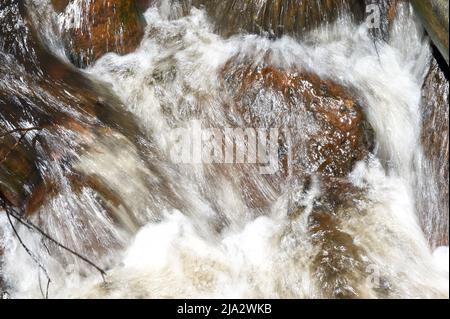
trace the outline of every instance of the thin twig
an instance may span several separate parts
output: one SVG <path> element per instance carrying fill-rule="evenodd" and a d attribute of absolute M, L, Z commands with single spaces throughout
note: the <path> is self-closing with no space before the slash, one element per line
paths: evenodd
<path fill-rule="evenodd" d="M 79 258 L 100 272 L 103 281 L 106 283 L 106 272 L 101 268 L 87 258 L 59 242 L 46 233 L 41 229 L 28 220 L 24 219 L 6 204 L 5 199 L 0 198 L 2 206 L 7 214 L 8 220 L 14 232 L 20 243 L 27 253 L 44 273 L 47 278 L 47 282 L 46 293 L 44 294 L 41 284 L 40 275 L 39 276 L 39 286 L 42 294 L 45 299 L 48 299 L 48 294 L 49 288 L 51 281 L 50 277 L 47 271 L 40 261 L 33 253 L 24 243 L 11 220 L 11 215 L 18 222 L 24 226 L 31 231 L 37 231 L 44 238 L 55 244 L 59 247 L 69 252 L 75 256 Z M 44 247 L 48 250 L 48 247 L 43 243 Z"/>
<path fill-rule="evenodd" d="M 45 295 L 42 290 L 41 288 L 41 291 L 42 294 L 45 299 L 48 299 L 48 295 L 50 283 L 51 283 L 51 279 L 46 269 L 39 260 L 29 248 L 27 247 L 18 233 L 11 219 L 11 217 L 10 210 L 4 205 L 5 210 L 9 223 L 12 228 L 14 233 L 18 240 L 21 245 L 27 253 L 38 266 L 44 273 L 47 279 L 47 289 Z M 39 283 L 40 285 L 40 281 L 39 279 Z"/>
<path fill-rule="evenodd" d="M 33 230 L 37 231 L 42 236 L 55 244 L 59 247 L 69 252 L 94 268 L 98 271 L 99 271 L 102 277 L 103 281 L 107 282 L 106 281 L 106 272 L 100 267 L 86 257 L 85 257 L 68 247 L 62 244 L 50 236 L 37 226 L 27 220 L 24 220 L 21 216 L 14 213 L 11 213 L 12 218 L 13 217 L 20 223 L 26 227 Z"/>

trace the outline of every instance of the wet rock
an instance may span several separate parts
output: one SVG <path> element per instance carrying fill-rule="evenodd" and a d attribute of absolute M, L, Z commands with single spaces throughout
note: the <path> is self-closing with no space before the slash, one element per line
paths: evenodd
<path fill-rule="evenodd" d="M 0 56 L 0 194 L 7 203 L 29 215 L 37 211 L 43 203 L 56 193 L 54 180 L 45 174 L 47 168 L 43 163 L 52 162 L 56 165 L 68 165 L 77 155 L 71 151 L 84 149 L 87 145 L 78 145 L 74 137 L 66 134 L 75 134 L 88 140 L 105 134 L 102 125 L 136 143 L 142 136 L 133 116 L 124 110 L 119 100 L 100 84 L 93 81 L 52 55 L 39 43 L 24 17 L 27 13 L 21 1 L 9 0 L 3 3 L 6 14 L 0 17 L 0 38 L 3 39 L 3 31 L 14 30 L 13 34 L 8 33 L 8 41 L 2 44 Z M 18 24 L 21 28 L 11 28 Z"/>
<path fill-rule="evenodd" d="M 158 0 L 136 0 L 135 2 L 137 7 L 140 12 L 144 12 L 151 6 L 155 4 Z"/>
<path fill-rule="evenodd" d="M 27 16 L 27 9 L 22 0 L 5 0 L 0 5 L 0 200 L 9 208 L 28 219 L 56 240 L 105 268 L 112 262 L 105 257 L 123 246 L 127 237 L 147 220 L 148 214 L 136 222 L 134 210 L 124 204 L 125 193 L 111 188 L 111 180 L 103 179 L 86 172 L 80 162 L 88 156 L 100 157 L 114 147 L 120 148 L 118 154 L 128 154 L 133 152 L 133 163 L 128 170 L 113 164 L 110 168 L 123 171 L 122 176 L 127 176 L 137 166 L 141 173 L 147 169 L 145 161 L 155 155 L 150 147 L 146 148 L 149 154 L 144 154 L 142 144 L 147 141 L 131 113 L 127 112 L 117 97 L 103 84 L 91 79 L 77 69 L 54 56 L 42 45 Z M 61 249 L 51 242 L 44 242 L 45 246 L 63 266 L 73 265 L 83 275 L 91 272 L 92 268 L 75 256 Z M 144 181 L 136 187 L 138 191 L 149 193 L 150 186 Z M 113 161 L 109 158 L 101 163 L 102 168 Z M 159 179 L 154 187 L 162 187 Z M 156 202 L 150 193 L 149 201 Z M 118 192 L 124 197 L 117 197 Z M 127 191 L 136 185 L 132 184 Z M 168 190 L 165 194 L 172 195 Z"/>
<path fill-rule="evenodd" d="M 69 4 L 70 0 L 51 0 L 51 2 L 56 12 L 60 13 L 64 11 L 68 4 Z"/>
<path fill-rule="evenodd" d="M 0 86 L 0 136 L 0 194 L 13 206 L 21 209 L 25 213 L 30 215 L 39 210 L 43 203 L 57 193 L 52 176 L 44 174 L 47 168 L 43 164 L 49 160 L 66 166 L 76 158 L 76 154 L 67 151 L 72 148 L 80 150 L 87 146 L 77 145 L 78 141 L 95 139 L 102 134 L 98 126 L 105 125 L 111 128 L 112 132 L 120 132 L 136 141 L 139 137 L 139 131 L 131 115 L 120 110 L 118 102 L 115 98 L 95 91 L 97 84 L 91 82 L 75 71 L 63 71 L 59 70 L 55 73 L 64 76 L 53 78 L 55 82 L 45 81 L 41 84 L 35 82 L 29 77 L 28 87 L 43 91 L 50 100 L 42 100 L 39 95 L 23 97 L 19 92 L 12 93 Z M 59 137 L 61 143 L 51 144 L 53 137 Z M 53 67 L 57 69 L 66 67 L 54 62 Z M 67 84 L 61 85 L 60 81 L 68 77 Z M 21 125 L 22 121 L 31 121 L 31 125 Z M 55 74 L 53 69 L 46 73 L 51 76 Z M 78 138 L 71 137 L 74 133 Z"/>
<path fill-rule="evenodd" d="M 0 139 L 0 192 L 7 201 L 17 207 L 27 206 L 27 200 L 35 188 L 42 183 L 42 179 L 37 170 L 35 159 L 30 151 L 30 145 L 22 143 L 24 134 L 23 132 L 19 132 L 10 134 L 2 132 L 3 138 Z M 37 204 L 37 199 L 33 201 Z"/>
<path fill-rule="evenodd" d="M 352 14 L 355 20 L 360 21 L 365 17 L 365 7 L 363 1 L 353 0 L 322 0 L 318 1 L 298 0 L 251 0 L 247 1 L 235 0 L 172 0 L 172 3 L 176 3 L 181 6 L 182 11 L 186 14 L 190 11 L 192 6 L 205 8 L 208 14 L 215 25 L 218 32 L 226 37 L 243 32 L 265 34 L 274 37 L 278 37 L 285 34 L 294 35 L 300 35 L 307 31 L 317 28 L 318 26 L 333 22 L 340 16 L 346 12 Z"/>
<path fill-rule="evenodd" d="M 70 58 L 75 65 L 81 67 L 85 67 L 96 61 L 99 57 L 109 52 L 114 52 L 120 54 L 126 54 L 134 51 L 142 39 L 144 32 L 144 20 L 142 16 L 139 12 L 135 1 L 119 0 L 97 0 L 95 1 L 83 1 L 74 3 L 71 1 L 70 5 L 66 9 L 65 35 L 67 47 L 67 52 Z M 77 4 L 80 5 L 81 15 L 79 18 L 73 16 L 72 7 Z M 63 7 L 65 1 L 56 1 L 59 8 Z"/>
<path fill-rule="evenodd" d="M 419 214 L 421 223 L 432 247 L 448 245 L 449 241 L 449 126 L 449 111 L 448 107 L 449 85 L 448 79 L 440 68 L 436 60 L 433 60 L 428 74 L 425 80 L 422 90 L 422 99 L 421 110 L 423 118 L 422 137 L 422 144 L 425 155 L 425 159 L 421 168 L 424 177 L 421 181 L 426 180 L 430 182 L 430 185 L 419 185 L 418 190 L 418 195 Z"/>
<path fill-rule="evenodd" d="M 338 220 L 330 211 L 325 211 L 318 209 L 309 217 L 309 231 L 312 238 L 312 243 L 318 248 L 318 252 L 313 261 L 314 266 L 313 269 L 314 275 L 318 281 L 322 291 L 328 298 L 357 298 L 359 294 L 353 282 L 358 281 L 355 277 L 356 274 L 363 272 L 364 266 L 359 247 L 355 245 L 352 237 L 348 234 L 340 230 Z"/>
<path fill-rule="evenodd" d="M 399 5 L 406 4 L 408 0 L 365 0 L 368 14 L 375 13 L 369 9 L 376 8 L 379 12 L 379 19 L 380 17 L 379 25 L 369 29 L 370 34 L 377 39 L 381 39 L 385 41 L 389 41 L 389 35 L 398 12 Z M 374 20 L 370 22 L 375 22 Z"/>
<path fill-rule="evenodd" d="M 310 268 L 317 285 L 320 289 L 323 298 L 341 298 L 345 299 L 362 298 L 367 298 L 371 292 L 367 288 L 368 268 L 369 262 L 365 251 L 354 239 L 352 235 L 344 230 L 346 221 L 355 217 L 366 214 L 364 206 L 359 203 L 366 201 L 365 190 L 354 186 L 345 179 L 339 178 L 326 178 L 320 180 L 320 192 L 315 198 L 310 208 L 294 201 L 295 208 L 289 216 L 294 221 L 302 218 L 304 214 L 308 214 L 307 225 L 309 240 L 314 247 Z M 388 292 L 377 291 L 380 297 L 387 295 L 381 295 Z M 304 189 L 305 195 L 309 190 L 307 184 Z"/>
<path fill-rule="evenodd" d="M 275 157 L 269 158 L 256 154 L 256 162 L 235 163 L 231 165 L 216 165 L 211 170 L 211 181 L 222 175 L 239 189 L 243 200 L 249 208 L 263 209 L 268 207 L 294 183 L 304 183 L 315 174 L 324 178 L 340 177 L 344 178 L 351 172 L 356 162 L 365 158 L 373 148 L 373 135 L 371 127 L 366 121 L 361 107 L 345 88 L 330 80 L 325 80 L 307 71 L 277 67 L 269 61 L 253 64 L 234 56 L 221 70 L 220 75 L 223 87 L 223 114 L 227 128 L 240 128 L 244 138 L 248 138 L 247 132 L 254 132 L 258 139 L 264 135 L 266 151 Z M 222 127 L 224 123 L 206 123 L 205 127 Z M 252 143 L 240 145 L 246 152 L 250 150 Z M 232 138 L 226 132 L 222 131 L 222 135 Z"/>
<path fill-rule="evenodd" d="M 205 9 L 215 27 L 215 31 L 226 37 L 243 33 L 249 33 L 263 35 L 273 38 L 288 35 L 301 38 L 310 31 L 320 26 L 325 26 L 334 22 L 340 17 L 347 15 L 353 22 L 362 23 L 373 17 L 380 18 L 380 24 L 369 30 L 372 35 L 383 40 L 388 40 L 391 27 L 396 15 L 398 4 L 408 0 L 365 0 L 361 1 L 353 0 L 322 0 L 318 1 L 298 0 L 251 0 L 247 1 L 231 0 L 169 0 L 172 8 L 169 17 L 176 18 L 190 13 L 193 7 Z M 160 0 L 143 0 L 144 5 L 139 5 L 142 11 L 152 5 L 161 5 L 167 3 Z"/>
<path fill-rule="evenodd" d="M 324 80 L 309 72 L 302 70 L 279 68 L 269 64 L 259 64 L 255 65 L 230 61 L 222 70 L 222 75 L 226 89 L 233 101 L 226 106 L 231 122 L 242 127 L 286 129 L 288 133 L 280 145 L 289 144 L 292 158 L 289 163 L 294 174 L 298 176 L 313 174 L 335 177 L 345 177 L 352 169 L 355 163 L 363 158 L 371 151 L 373 142 L 372 130 L 366 121 L 361 107 L 345 88 L 330 80 Z M 286 158 L 280 158 L 281 162 L 285 164 Z"/>

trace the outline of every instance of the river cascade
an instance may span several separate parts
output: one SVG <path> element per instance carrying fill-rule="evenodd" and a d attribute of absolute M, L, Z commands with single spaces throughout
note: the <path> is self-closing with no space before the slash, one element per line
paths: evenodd
<path fill-rule="evenodd" d="M 146 1 L 84 0 L 2 0 L 0 7 L 0 293 L 9 298 L 449 298 L 448 213 L 448 72 L 409 1 L 370 1 L 172 0 Z"/>

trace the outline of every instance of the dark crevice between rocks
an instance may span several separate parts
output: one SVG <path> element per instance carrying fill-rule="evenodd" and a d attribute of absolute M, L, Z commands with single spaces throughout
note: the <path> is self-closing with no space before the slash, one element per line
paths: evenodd
<path fill-rule="evenodd" d="M 433 56 L 437 63 L 440 69 L 444 75 L 448 83 L 449 79 L 449 72 L 450 68 L 445 59 L 438 49 L 435 45 L 432 45 L 432 50 Z"/>

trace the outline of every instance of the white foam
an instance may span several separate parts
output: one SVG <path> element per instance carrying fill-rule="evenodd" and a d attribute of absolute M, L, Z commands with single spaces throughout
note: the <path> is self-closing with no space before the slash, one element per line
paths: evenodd
<path fill-rule="evenodd" d="M 448 274 L 449 272 L 449 247 L 447 246 L 442 246 L 444 247 L 439 247 L 434 251 L 433 256 L 435 263 L 438 265 L 439 269 L 440 269 Z"/>

